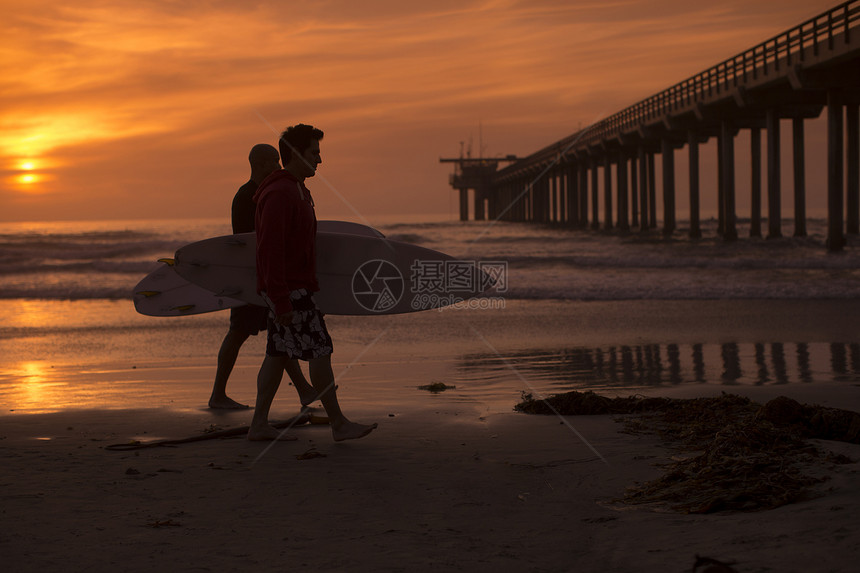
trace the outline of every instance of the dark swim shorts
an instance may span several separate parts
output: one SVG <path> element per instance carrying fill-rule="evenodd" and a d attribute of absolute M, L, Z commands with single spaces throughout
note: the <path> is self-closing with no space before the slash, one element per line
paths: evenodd
<path fill-rule="evenodd" d="M 267 325 L 269 313 L 268 308 L 255 305 L 248 305 L 244 306 L 231 308 L 230 321 L 229 329 L 251 336 L 256 335 L 260 332 L 267 329 Z"/>
<path fill-rule="evenodd" d="M 269 321 L 266 354 L 272 356 L 284 356 L 297 359 L 308 360 L 329 355 L 333 353 L 333 344 L 324 321 L 323 314 L 316 306 L 312 296 L 306 289 L 300 289 L 290 293 L 290 299 L 294 310 L 292 323 L 287 326 L 274 323 L 274 310 L 270 314 L 271 320 Z M 263 293 L 264 299 L 273 307 L 267 296 Z"/>

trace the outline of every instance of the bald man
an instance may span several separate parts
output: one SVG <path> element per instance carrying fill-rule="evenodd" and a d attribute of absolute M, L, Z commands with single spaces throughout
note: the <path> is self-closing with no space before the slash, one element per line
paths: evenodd
<path fill-rule="evenodd" d="M 209 401 L 209 408 L 243 409 L 249 407 L 226 396 L 226 385 L 236 361 L 241 347 L 249 337 L 267 329 L 268 308 L 252 305 L 231 309 L 230 326 L 219 351 L 216 374 L 212 392 Z M 233 200 L 232 207 L 232 225 L 233 233 L 253 232 L 255 228 L 255 213 L 256 207 L 253 198 L 261 182 L 270 174 L 280 168 L 278 150 L 269 144 L 257 144 L 251 150 L 249 156 L 251 171 L 250 180 L 240 187 Z M 297 360 L 292 360 L 284 367 L 297 389 L 302 406 L 314 401 L 318 395 L 304 376 Z"/>

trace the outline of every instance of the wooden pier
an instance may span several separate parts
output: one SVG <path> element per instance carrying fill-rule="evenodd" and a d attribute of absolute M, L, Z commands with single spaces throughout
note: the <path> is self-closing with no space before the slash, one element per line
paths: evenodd
<path fill-rule="evenodd" d="M 676 197 L 675 160 L 678 151 L 686 148 L 689 161 L 689 235 L 700 238 L 699 146 L 715 137 L 718 151 L 718 232 L 726 241 L 738 238 L 735 163 L 735 140 L 740 130 L 750 130 L 749 160 L 751 168 L 750 235 L 763 236 L 762 193 L 767 197 L 767 237 L 782 237 L 780 120 L 791 120 L 794 197 L 794 236 L 806 236 L 805 121 L 827 114 L 827 249 L 841 250 L 847 235 L 860 232 L 860 0 L 852 0 L 841 4 L 665 90 L 521 159 L 442 159 L 459 164 L 450 184 L 460 191 L 460 219 L 468 219 L 468 190 L 474 193 L 474 218 L 563 224 L 592 229 L 647 230 L 658 226 L 657 193 L 662 195 L 662 231 L 669 236 L 676 231 Z M 660 159 L 662 189 L 656 189 L 657 155 Z M 762 168 L 766 173 L 767 188 L 761 189 Z M 499 170 L 498 161 L 511 161 L 510 165 Z M 601 188 L 603 195 L 603 214 L 599 212 Z"/>
<path fill-rule="evenodd" d="M 513 155 L 509 155 L 503 158 L 473 158 L 469 156 L 457 158 L 441 158 L 440 163 L 455 163 L 455 170 L 449 179 L 450 185 L 459 191 L 459 204 L 460 220 L 465 221 L 469 219 L 469 205 L 468 198 L 469 190 L 473 191 L 473 211 L 475 220 L 496 219 L 499 214 L 495 209 L 499 202 L 492 200 L 493 194 L 493 180 L 498 171 L 499 162 L 514 162 L 518 159 Z"/>

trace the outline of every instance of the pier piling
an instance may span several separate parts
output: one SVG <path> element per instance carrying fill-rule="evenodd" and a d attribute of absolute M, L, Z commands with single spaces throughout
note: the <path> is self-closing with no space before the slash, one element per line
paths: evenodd
<path fill-rule="evenodd" d="M 701 237 L 702 173 L 700 145 L 716 137 L 718 234 L 728 241 L 737 239 L 736 171 L 736 161 L 750 167 L 751 175 L 749 214 L 751 238 L 763 236 L 763 192 L 767 194 L 767 238 L 782 238 L 780 121 L 792 121 L 793 201 L 794 237 L 807 235 L 807 169 L 805 159 L 805 120 L 819 117 L 827 107 L 827 179 L 810 185 L 813 190 L 826 189 L 828 220 L 826 247 L 834 252 L 844 247 L 847 235 L 860 234 L 860 11 L 860 0 L 850 0 L 631 106 L 523 158 L 473 159 L 467 156 L 448 161 L 458 163 L 450 185 L 460 191 L 460 220 L 468 220 L 470 205 L 475 219 L 500 218 L 505 220 L 563 224 L 584 228 L 626 231 L 633 226 L 645 233 L 661 224 L 664 236 L 676 233 L 676 189 L 674 151 L 686 146 L 689 156 L 690 237 Z M 658 220 L 655 155 L 661 154 L 662 220 Z M 748 128 L 750 135 L 749 153 L 739 153 L 736 160 L 735 137 Z M 499 161 L 507 161 L 511 164 L 497 170 Z M 763 190 L 763 174 L 768 182 Z"/>

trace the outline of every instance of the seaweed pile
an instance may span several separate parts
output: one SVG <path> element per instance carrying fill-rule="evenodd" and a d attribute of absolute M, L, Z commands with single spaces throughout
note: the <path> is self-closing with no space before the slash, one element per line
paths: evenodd
<path fill-rule="evenodd" d="M 811 486 L 825 480 L 806 473 L 812 465 L 823 463 L 853 463 L 843 456 L 828 457 L 806 440 L 821 439 L 860 443 L 860 414 L 845 410 L 804 405 L 785 397 L 778 397 L 761 406 L 744 397 L 723 393 L 720 397 L 687 399 L 633 397 L 609 398 L 589 392 L 570 392 L 539 400 L 525 393 L 522 402 L 514 406 L 517 411 L 535 414 L 589 415 L 597 414 L 634 415 L 622 419 L 628 433 L 656 433 L 679 449 L 698 453 L 664 464 L 665 474 L 657 479 L 629 489 L 621 501 L 633 505 L 667 506 L 672 510 L 688 513 L 710 513 L 720 511 L 756 511 L 770 509 L 803 499 L 809 495 Z"/>
<path fill-rule="evenodd" d="M 434 382 L 427 385 L 418 386 L 418 390 L 425 390 L 430 392 L 434 394 L 447 390 L 456 388 L 456 386 L 448 385 L 442 382 Z"/>

